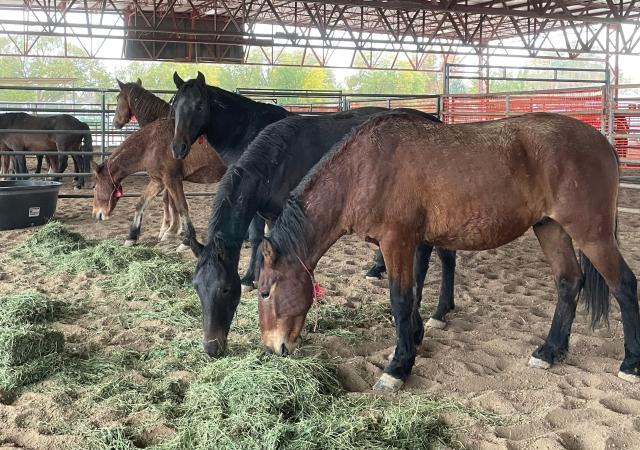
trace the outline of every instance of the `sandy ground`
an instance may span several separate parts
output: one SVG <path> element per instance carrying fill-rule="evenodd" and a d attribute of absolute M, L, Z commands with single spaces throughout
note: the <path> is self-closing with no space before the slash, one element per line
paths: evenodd
<path fill-rule="evenodd" d="M 622 326 L 616 304 L 613 308 L 609 328 L 590 331 L 587 318 L 581 308 L 574 324 L 569 353 L 565 362 L 547 371 L 527 368 L 529 355 L 543 340 L 549 328 L 555 305 L 555 290 L 550 272 L 533 234 L 529 231 L 525 236 L 497 250 L 482 252 L 459 252 L 455 290 L 457 309 L 448 316 L 449 324 L 445 330 L 428 330 L 406 390 L 415 393 L 429 392 L 447 396 L 509 416 L 520 418 L 513 425 L 494 427 L 475 425 L 460 440 L 470 449 L 571 449 L 640 448 L 640 385 L 631 385 L 615 377 L 623 355 Z M 346 236 L 330 249 L 318 266 L 316 276 L 327 290 L 326 302 L 352 307 L 364 304 L 388 304 L 387 281 L 369 282 L 363 278 L 374 251 L 372 246 Z M 349 341 L 327 334 L 309 334 L 306 345 L 321 347 L 328 355 L 341 357 L 340 372 L 346 388 L 355 391 L 367 390 L 379 375 L 393 342 L 393 327 L 388 319 L 369 328 L 350 330 L 359 337 Z M 136 199 L 123 198 L 109 222 L 97 224 L 90 217 L 90 200 L 64 199 L 59 201 L 57 218 L 73 229 L 93 238 L 108 237 L 124 241 Z M 621 214 L 620 219 L 620 238 L 623 254 L 634 272 L 640 276 L 640 215 Z M 174 252 L 178 241 L 158 243 L 156 238 L 162 215 L 159 199 L 150 206 L 144 222 L 141 242 Z M 200 236 L 204 235 L 211 199 L 193 198 L 189 201 L 192 218 Z M 427 311 L 431 311 L 439 288 L 440 265 L 434 255 L 424 294 Z M 30 234 L 32 230 L 0 232 L 0 248 L 11 249 Z M 0 407 L 0 436 L 9 417 L 19 417 L 22 401 Z M 623 189 L 620 198 L 621 206 L 640 207 L 640 190 Z M 125 184 L 125 193 L 139 190 L 142 180 Z M 240 263 L 243 269 L 247 262 L 246 250 Z M 455 422 L 456 416 L 446 419 Z"/>

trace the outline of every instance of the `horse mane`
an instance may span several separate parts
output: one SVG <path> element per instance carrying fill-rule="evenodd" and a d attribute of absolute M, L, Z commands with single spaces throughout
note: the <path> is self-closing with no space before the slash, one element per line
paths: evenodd
<path fill-rule="evenodd" d="M 147 90 L 136 82 L 131 83 L 126 83 L 123 88 L 123 91 L 126 91 L 130 101 L 130 106 L 137 118 L 140 125 L 143 126 L 159 118 L 169 118 L 171 111 L 171 107 L 169 103 Z"/>

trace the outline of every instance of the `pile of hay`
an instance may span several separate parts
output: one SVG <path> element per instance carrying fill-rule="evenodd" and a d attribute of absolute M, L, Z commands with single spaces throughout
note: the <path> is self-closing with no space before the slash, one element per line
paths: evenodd
<path fill-rule="evenodd" d="M 177 436 L 161 447 L 167 449 L 207 449 L 212 448 L 239 449 L 320 449 L 327 450 L 350 449 L 425 449 L 434 448 L 450 442 L 452 432 L 438 420 L 439 414 L 456 408 L 453 402 L 406 397 L 390 400 L 372 396 L 350 397 L 343 392 L 330 366 L 314 358 L 283 358 L 252 353 L 239 357 L 229 357 L 211 362 L 203 368 L 188 389 L 176 424 Z"/>
<path fill-rule="evenodd" d="M 142 290 L 158 292 L 162 293 L 177 288 L 184 288 L 190 285 L 192 270 L 188 265 L 177 258 L 147 247 L 126 247 L 112 240 L 94 241 L 86 240 L 81 235 L 68 231 L 60 222 L 50 221 L 25 241 L 14 253 L 15 258 L 39 258 L 50 270 L 72 273 L 90 273 L 112 275 L 106 283 L 109 287 L 123 293 L 135 293 Z"/>
<path fill-rule="evenodd" d="M 59 362 L 59 353 L 64 349 L 64 337 L 62 333 L 47 328 L 46 322 L 53 319 L 61 305 L 40 294 L 27 292 L 0 296 L 0 391 L 10 391 L 16 388 L 39 380 L 52 373 Z"/>

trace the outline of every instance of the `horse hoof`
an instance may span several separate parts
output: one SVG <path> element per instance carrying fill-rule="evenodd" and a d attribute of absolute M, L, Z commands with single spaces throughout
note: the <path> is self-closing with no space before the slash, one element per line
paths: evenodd
<path fill-rule="evenodd" d="M 426 324 L 426 327 L 430 328 L 439 329 L 445 329 L 447 325 L 448 324 L 444 321 L 439 320 L 434 318 L 429 318 Z"/>
<path fill-rule="evenodd" d="M 250 285 L 241 284 L 241 293 L 243 294 L 248 293 L 255 289 L 253 283 Z"/>
<path fill-rule="evenodd" d="M 640 382 L 640 376 L 635 374 L 628 373 L 621 371 L 618 372 L 618 377 L 628 382 L 632 383 L 636 383 Z"/>
<path fill-rule="evenodd" d="M 161 240 L 162 240 L 163 237 L 166 231 L 167 230 L 161 230 L 159 234 L 158 235 L 158 239 Z"/>
<path fill-rule="evenodd" d="M 373 390 L 385 392 L 396 392 L 400 390 L 404 385 L 404 381 L 396 378 L 386 373 L 384 373 L 376 383 L 373 387 Z"/>
<path fill-rule="evenodd" d="M 373 276 L 366 275 L 365 278 L 366 280 L 373 281 L 378 281 L 382 278 Z"/>
<path fill-rule="evenodd" d="M 137 242 L 138 241 L 129 239 L 125 241 L 124 246 L 127 247 L 131 247 L 136 245 Z"/>
<path fill-rule="evenodd" d="M 181 253 L 190 250 L 190 247 L 182 243 L 181 243 L 176 250 L 177 253 Z"/>
<path fill-rule="evenodd" d="M 171 232 L 168 231 L 163 234 L 163 236 L 159 239 L 162 241 L 166 241 L 175 236 L 175 234 Z"/>
<path fill-rule="evenodd" d="M 531 356 L 528 365 L 530 368 L 545 369 L 545 370 L 550 368 L 551 364 L 548 362 L 538 358 Z"/>
<path fill-rule="evenodd" d="M 74 186 L 73 190 L 76 191 L 80 191 L 82 188 L 78 186 Z"/>

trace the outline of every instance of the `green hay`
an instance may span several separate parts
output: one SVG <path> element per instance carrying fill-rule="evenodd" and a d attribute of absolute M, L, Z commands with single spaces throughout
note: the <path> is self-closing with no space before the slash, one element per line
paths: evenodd
<path fill-rule="evenodd" d="M 60 332 L 54 331 L 39 327 L 21 327 L 19 328 L 8 328 L 0 330 L 0 365 L 10 365 L 12 366 L 24 364 L 55 352 L 59 353 L 62 352 L 64 345 L 64 335 Z"/>
<path fill-rule="evenodd" d="M 400 449 L 422 449 L 435 448 L 450 440 L 450 432 L 437 418 L 440 413 L 452 407 L 439 401 L 417 399 L 400 402 L 374 398 L 350 398 L 343 393 L 330 367 L 314 358 L 279 358 L 252 353 L 242 357 L 228 357 L 208 364 L 188 389 L 182 406 L 183 414 L 177 421 L 178 436 L 160 447 L 166 449 L 307 449 L 330 450 L 395 448 Z"/>
<path fill-rule="evenodd" d="M 24 364 L 15 366 L 7 365 L 0 365 L 0 390 L 10 391 L 20 387 L 43 379 L 55 371 L 59 365 L 60 358 L 58 353 L 52 353 Z"/>
<path fill-rule="evenodd" d="M 14 252 L 14 256 L 25 258 L 37 257 L 38 258 L 51 258 L 68 254 L 72 252 L 85 247 L 88 243 L 80 234 L 68 231 L 59 221 L 50 221 L 32 235 Z"/>
<path fill-rule="evenodd" d="M 39 293 L 33 292 L 20 293 L 0 295 L 0 327 L 11 326 L 18 324 L 34 324 L 52 320 L 59 312 L 62 305 Z"/>
<path fill-rule="evenodd" d="M 78 234 L 67 231 L 59 222 L 52 221 L 44 226 L 25 241 L 13 255 L 19 258 L 38 258 L 53 271 L 76 274 L 81 273 L 95 273 L 113 276 L 104 283 L 119 292 L 134 296 L 142 290 L 164 293 L 172 289 L 188 287 L 191 280 L 192 270 L 189 265 L 172 256 L 167 255 L 159 251 L 141 246 L 127 247 L 110 240 L 96 241 L 88 241 Z"/>

